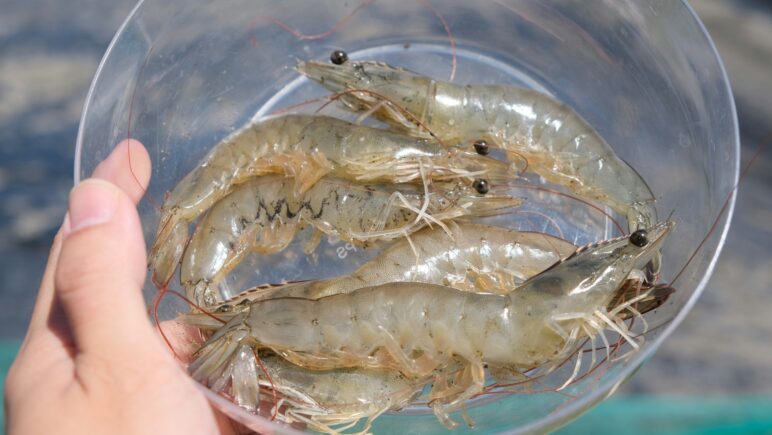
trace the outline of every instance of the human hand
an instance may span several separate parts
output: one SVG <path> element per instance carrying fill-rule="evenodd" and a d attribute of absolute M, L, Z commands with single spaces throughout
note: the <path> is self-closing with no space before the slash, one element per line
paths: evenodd
<path fill-rule="evenodd" d="M 141 290 L 145 279 L 146 251 L 139 218 L 135 206 L 142 197 L 150 176 L 150 159 L 144 147 L 135 140 L 118 145 L 108 158 L 97 167 L 91 179 L 83 181 L 70 194 L 69 210 L 53 244 L 25 341 L 6 378 L 5 401 L 8 434 L 91 434 L 110 433 L 133 434 L 234 434 L 238 431 L 227 418 L 215 411 L 169 352 L 149 321 Z"/>

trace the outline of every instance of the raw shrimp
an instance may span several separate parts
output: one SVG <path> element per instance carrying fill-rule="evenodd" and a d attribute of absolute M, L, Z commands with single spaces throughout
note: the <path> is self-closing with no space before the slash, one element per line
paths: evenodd
<path fill-rule="evenodd" d="M 424 189 L 410 185 L 359 185 L 344 180 L 326 177 L 320 180 L 303 194 L 295 194 L 295 179 L 277 175 L 257 178 L 241 185 L 213 206 L 203 221 L 199 224 L 182 260 L 181 281 L 188 292 L 188 296 L 199 304 L 210 305 L 217 301 L 212 287 L 251 251 L 269 253 L 281 251 L 292 241 L 296 233 L 306 225 L 311 225 L 319 232 L 366 245 L 375 240 L 388 240 L 407 235 L 426 225 L 466 216 L 488 216 L 502 213 L 505 209 L 521 204 L 521 199 L 491 194 L 481 195 L 466 183 L 434 183 Z"/>
<path fill-rule="evenodd" d="M 238 405 L 252 412 L 259 412 L 260 388 L 270 388 L 279 400 L 273 404 L 275 418 L 287 424 L 302 423 L 315 431 L 338 434 L 352 428 L 362 419 L 366 419 L 365 425 L 358 433 L 367 433 L 374 419 L 386 411 L 400 409 L 409 404 L 432 378 L 410 379 L 396 371 L 380 371 L 354 368 L 318 371 L 306 369 L 295 365 L 276 355 L 261 355 L 259 364 L 251 346 L 241 345 L 236 354 L 222 370 L 211 375 L 207 381 L 213 391 L 229 393 Z"/>
<path fill-rule="evenodd" d="M 565 240 L 542 233 L 524 232 L 487 225 L 460 222 L 448 225 L 450 232 L 438 227 L 422 229 L 411 236 L 409 241 L 405 239 L 399 240 L 350 275 L 324 280 L 307 281 L 251 290 L 243 293 L 211 309 L 225 311 L 235 310 L 259 299 L 282 297 L 293 297 L 316 299 L 337 294 L 348 293 L 357 289 L 395 282 L 415 282 L 444 285 L 469 292 L 506 294 L 527 279 L 572 254 L 577 247 Z"/>
<path fill-rule="evenodd" d="M 470 178 L 485 174 L 486 179 L 494 181 L 506 179 L 510 171 L 510 164 L 445 146 L 434 140 L 415 138 L 379 129 L 353 124 L 330 117 L 293 114 L 252 122 L 232 134 L 215 146 L 198 166 L 184 177 L 170 193 L 163 206 L 156 238 L 150 254 L 150 263 L 156 283 L 167 283 L 174 271 L 174 266 L 179 262 L 181 253 L 175 246 L 188 239 L 187 225 L 231 190 L 235 185 L 257 176 L 270 173 L 280 173 L 296 178 L 295 186 L 298 193 L 303 193 L 325 174 L 331 173 L 350 180 L 395 182 L 400 183 L 425 181 L 422 176 L 432 179 Z"/>
<path fill-rule="evenodd" d="M 609 326 L 636 348 L 640 345 L 629 335 L 619 313 L 632 309 L 632 304 L 651 296 L 644 294 L 608 309 L 609 302 L 616 300 L 630 277 L 636 276 L 658 251 L 674 224 L 667 220 L 647 230 L 638 230 L 629 236 L 601 242 L 577 249 L 574 254 L 526 281 L 507 295 L 470 293 L 442 286 L 422 283 L 392 283 L 314 300 L 288 297 L 255 301 L 244 311 L 217 314 L 228 321 L 208 339 L 189 368 L 194 378 L 204 380 L 227 364 L 242 345 L 271 350 L 289 361 L 310 369 L 331 369 L 353 367 L 396 370 L 413 379 L 428 376 L 453 363 L 463 364 L 451 383 L 435 379 L 429 402 L 440 421 L 449 426 L 455 425 L 448 414 L 462 407 L 466 401 L 483 391 L 485 364 L 496 370 L 524 371 L 536 367 L 556 367 L 568 358 L 585 337 L 594 341 L 598 335 L 606 342 L 604 331 Z M 577 368 L 566 384 L 577 374 L 581 359 L 577 359 Z"/>
<path fill-rule="evenodd" d="M 340 92 L 339 100 L 352 110 L 364 110 L 385 122 L 417 137 L 426 136 L 424 126 L 444 140 L 469 144 L 478 141 L 485 141 L 528 160 L 527 169 L 543 177 L 550 182 L 565 186 L 578 195 L 598 200 L 627 217 L 630 232 L 656 224 L 655 198 L 648 185 L 634 169 L 618 157 L 606 141 L 575 111 L 545 94 L 529 89 L 500 85 L 459 85 L 435 80 L 404 69 L 369 61 L 349 61 L 341 65 L 310 61 L 299 63 L 299 71 L 334 92 Z M 384 103 L 384 97 L 401 107 Z M 414 114 L 415 118 L 405 116 L 405 111 Z"/>

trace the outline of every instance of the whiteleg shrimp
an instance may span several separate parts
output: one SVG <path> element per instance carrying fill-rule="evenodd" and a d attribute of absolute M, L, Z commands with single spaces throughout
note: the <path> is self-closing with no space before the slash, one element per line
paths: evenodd
<path fill-rule="evenodd" d="M 448 230 L 439 227 L 425 228 L 406 239 L 396 241 L 382 252 L 349 275 L 323 280 L 307 281 L 279 286 L 259 287 L 241 294 L 222 304 L 210 308 L 214 310 L 230 311 L 259 299 L 290 297 L 317 299 L 337 294 L 348 293 L 357 289 L 395 282 L 415 282 L 444 285 L 469 292 L 506 294 L 529 278 L 572 254 L 577 247 L 565 240 L 542 233 L 524 232 L 488 225 L 460 222 L 448 225 Z"/>
<path fill-rule="evenodd" d="M 301 298 L 279 298 L 256 301 L 243 311 L 219 314 L 229 322 L 213 334 L 198 353 L 190 368 L 193 378 L 204 380 L 227 364 L 242 345 L 272 350 L 289 361 L 310 369 L 326 369 L 354 367 L 396 370 L 413 379 L 431 375 L 441 368 L 458 362 L 463 367 L 450 382 L 435 382 L 430 397 L 435 414 L 445 425 L 454 426 L 448 413 L 460 408 L 469 399 L 484 391 L 484 365 L 499 370 L 524 371 L 536 367 L 554 367 L 562 363 L 585 337 L 592 340 L 599 336 L 605 341 L 604 329 L 612 328 L 636 348 L 638 343 L 627 333 L 620 313 L 650 295 L 645 294 L 614 307 L 606 308 L 630 279 L 652 259 L 675 224 L 668 220 L 647 230 L 639 230 L 631 235 L 586 246 L 547 270 L 533 277 L 506 295 L 470 293 L 442 286 L 417 283 L 393 283 L 313 300 Z"/>
<path fill-rule="evenodd" d="M 417 137 L 426 136 L 426 127 L 444 140 L 467 144 L 477 143 L 479 151 L 485 143 L 513 152 L 528 162 L 527 169 L 554 183 L 568 187 L 578 195 L 598 200 L 627 217 L 630 231 L 653 226 L 657 220 L 653 193 L 643 178 L 629 165 L 617 156 L 607 142 L 576 111 L 545 94 L 530 89 L 500 85 L 459 85 L 437 80 L 403 69 L 372 61 L 349 61 L 340 65 L 309 61 L 299 63 L 298 71 L 334 92 L 339 92 L 338 99 L 350 109 L 367 111 L 380 120 Z M 383 97 L 401 106 L 385 104 Z M 406 116 L 406 111 L 415 116 Z"/>
<path fill-rule="evenodd" d="M 150 263 L 156 283 L 167 283 L 182 255 L 177 246 L 184 245 L 188 237 L 187 225 L 226 194 L 236 185 L 256 176 L 271 173 L 281 173 L 296 179 L 295 186 L 299 194 L 305 191 L 326 174 L 332 173 L 336 176 L 357 181 L 379 181 L 401 183 L 458 178 L 471 178 L 484 174 L 488 180 L 502 180 L 508 176 L 510 169 L 506 163 L 472 153 L 446 147 L 434 140 L 414 138 L 380 129 L 357 125 L 330 117 L 292 114 L 251 122 L 216 145 L 198 166 L 185 176 L 170 193 L 163 205 L 156 238 L 150 254 Z"/>
<path fill-rule="evenodd" d="M 260 409 L 261 389 L 271 389 L 266 396 L 277 399 L 270 412 L 277 420 L 288 424 L 301 423 L 316 431 L 333 434 L 340 434 L 352 428 L 362 419 L 366 419 L 366 423 L 357 433 L 369 433 L 370 426 L 377 417 L 389 410 L 398 410 L 408 405 L 432 378 L 411 379 L 396 371 L 382 371 L 354 368 L 331 370 L 310 370 L 295 365 L 276 355 L 259 355 L 250 346 L 242 345 L 236 352 L 235 356 L 217 373 L 213 373 L 207 383 L 213 391 L 229 394 L 237 404 L 251 412 L 265 411 Z"/>
<path fill-rule="evenodd" d="M 188 297 L 200 304 L 212 305 L 216 300 L 212 287 L 251 251 L 266 253 L 277 252 L 286 248 L 300 229 L 307 225 L 313 226 L 317 232 L 366 245 L 376 240 L 389 240 L 408 235 L 426 225 L 435 223 L 443 227 L 442 221 L 464 217 L 496 215 L 521 203 L 521 199 L 489 193 L 483 196 L 466 183 L 436 183 L 423 187 L 408 185 L 355 184 L 344 180 L 326 177 L 320 180 L 302 194 L 296 194 L 295 179 L 277 175 L 257 178 L 241 185 L 214 205 L 198 227 L 184 254 L 181 269 L 181 283 L 188 291 Z"/>

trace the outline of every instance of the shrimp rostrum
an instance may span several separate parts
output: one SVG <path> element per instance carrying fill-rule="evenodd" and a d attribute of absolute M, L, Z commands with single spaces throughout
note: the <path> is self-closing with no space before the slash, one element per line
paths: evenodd
<path fill-rule="evenodd" d="M 296 194 L 304 193 L 327 173 L 350 181 L 404 183 L 420 183 L 429 180 L 471 179 L 482 175 L 489 180 L 502 180 L 509 176 L 510 164 L 445 146 L 435 140 L 416 138 L 384 130 L 351 123 L 331 117 L 291 114 L 251 122 L 216 145 L 196 168 L 187 174 L 169 194 L 162 207 L 158 231 L 150 255 L 150 265 L 154 272 L 154 280 L 159 283 L 167 283 L 182 255 L 181 247 L 188 241 L 188 225 L 239 184 L 261 175 L 279 173 L 295 178 Z"/>
<path fill-rule="evenodd" d="M 635 347 L 639 346 L 628 332 L 619 314 L 650 295 L 644 294 L 632 299 L 618 297 L 629 278 L 638 275 L 659 249 L 675 223 L 668 221 L 630 235 L 582 247 L 569 257 L 526 281 L 506 295 L 471 293 L 437 285 L 418 283 L 392 283 L 317 299 L 277 298 L 256 301 L 243 311 L 221 314 L 227 322 L 208 339 L 189 368 L 195 379 L 204 380 L 227 364 L 242 344 L 270 350 L 296 365 L 315 370 L 352 367 L 397 371 L 413 379 L 430 376 L 453 364 L 460 365 L 451 382 L 436 378 L 430 396 L 430 406 L 445 425 L 454 426 L 449 413 L 462 407 L 466 401 L 484 391 L 484 365 L 497 370 L 525 371 L 535 367 L 548 369 L 562 364 L 585 338 L 607 340 L 604 331 L 610 327 Z M 618 301 L 619 305 L 608 307 L 611 301 Z"/>
<path fill-rule="evenodd" d="M 366 246 L 377 240 L 389 240 L 409 235 L 428 224 L 445 227 L 444 221 L 457 218 L 495 215 L 521 203 L 520 199 L 492 193 L 482 195 L 463 181 L 436 183 L 426 186 L 372 184 L 362 185 L 331 177 L 322 178 L 303 194 L 295 194 L 296 179 L 277 175 L 257 178 L 241 185 L 213 206 L 196 230 L 184 254 L 181 267 L 181 283 L 187 289 L 189 297 L 199 303 L 210 305 L 216 301 L 213 287 L 250 252 L 271 253 L 280 251 L 287 247 L 297 232 L 306 226 L 313 226 L 315 235 L 305 249 L 309 252 L 322 234 L 331 235 Z"/>

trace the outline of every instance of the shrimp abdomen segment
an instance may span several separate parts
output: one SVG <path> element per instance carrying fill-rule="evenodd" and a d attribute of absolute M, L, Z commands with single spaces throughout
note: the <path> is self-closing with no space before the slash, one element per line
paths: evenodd
<path fill-rule="evenodd" d="M 546 325 L 522 338 L 512 330 L 523 326 L 517 317 L 523 313 L 511 309 L 511 301 L 507 296 L 475 294 L 435 285 L 408 283 L 393 283 L 315 300 L 284 298 L 259 302 L 252 306 L 249 315 L 250 332 L 258 342 L 279 352 L 288 351 L 298 357 L 293 361 L 310 368 L 322 369 L 342 366 L 386 368 L 396 369 L 408 376 L 423 376 L 457 356 L 471 363 L 489 362 L 506 364 L 521 363 L 525 365 L 544 360 L 544 355 L 519 357 L 520 350 L 539 348 L 521 341 L 538 339 L 537 335 L 544 333 Z M 309 319 L 307 324 L 299 325 L 296 319 Z M 303 359 L 304 354 L 314 355 L 313 359 Z"/>
<path fill-rule="evenodd" d="M 197 229 L 185 253 L 181 268 L 181 282 L 187 289 L 201 281 L 214 282 L 230 271 L 243 257 L 253 249 L 263 252 L 275 252 L 284 248 L 292 239 L 297 228 L 297 219 L 287 212 L 295 208 L 291 203 L 294 180 L 281 176 L 266 176 L 247 183 L 224 198 L 208 213 Z"/>

